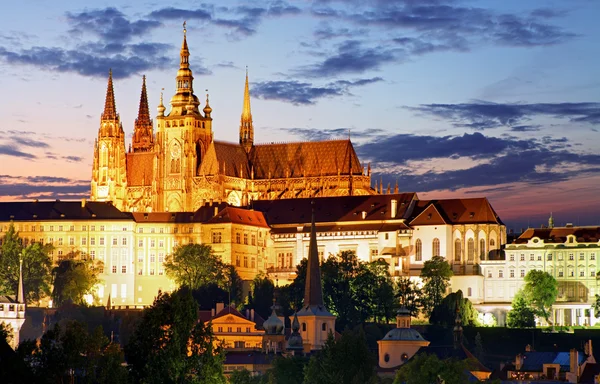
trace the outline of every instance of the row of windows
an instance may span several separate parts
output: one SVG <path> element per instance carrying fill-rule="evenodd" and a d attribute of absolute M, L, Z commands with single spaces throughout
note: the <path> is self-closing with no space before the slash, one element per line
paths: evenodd
<path fill-rule="evenodd" d="M 467 261 L 474 261 L 475 249 L 475 244 L 474 239 L 470 238 L 467 242 Z M 423 244 L 421 240 L 417 239 L 415 243 L 415 261 L 422 261 Z M 456 239 L 454 245 L 455 261 L 461 261 L 462 251 L 462 244 L 460 239 Z M 431 245 L 432 253 L 432 257 L 441 256 L 440 251 L 440 241 L 438 238 L 434 238 Z M 486 243 L 485 239 L 480 239 L 479 244 L 479 254 L 481 259 L 485 259 L 486 251 Z M 490 238 L 490 249 L 495 249 L 495 240 Z"/>
<path fill-rule="evenodd" d="M 217 332 L 219 333 L 223 333 L 224 331 L 224 327 L 217 327 Z M 227 331 L 225 332 L 232 333 L 233 331 L 233 327 L 226 327 Z M 236 327 L 236 331 L 237 333 L 241 333 L 242 332 L 242 328 L 240 327 Z M 245 330 L 246 333 L 250 333 L 251 332 L 251 328 L 250 327 L 246 327 Z"/>
<path fill-rule="evenodd" d="M 415 243 L 415 261 L 422 261 L 422 250 L 423 248 L 421 239 L 417 239 Z M 432 257 L 439 256 L 440 256 L 440 242 L 438 238 L 434 238 L 432 242 Z"/>
<path fill-rule="evenodd" d="M 239 255 L 235 255 L 235 260 L 234 262 L 236 267 L 242 267 L 247 268 L 249 267 L 253 269 L 256 268 L 256 261 L 254 257 L 250 257 L 250 267 L 248 263 L 249 259 L 247 255 L 244 255 L 242 259 L 243 263 L 242 265 Z"/>
<path fill-rule="evenodd" d="M 576 272 L 574 268 L 567 268 L 567 273 L 566 277 L 576 277 Z M 587 275 L 589 277 L 595 278 L 597 275 L 595 268 L 589 268 Z M 577 274 L 578 277 L 586 277 L 586 272 L 585 267 L 580 267 Z M 560 278 L 565 277 L 564 269 L 560 268 L 556 272 L 556 277 Z M 526 274 L 526 269 L 519 269 L 519 277 L 524 278 Z M 514 278 L 516 273 L 516 269 L 509 269 L 509 277 Z M 504 270 L 498 270 L 498 278 L 504 278 Z M 487 278 L 493 278 L 493 272 L 491 269 L 487 271 Z M 552 269 L 548 270 L 549 275 L 554 275 L 554 271 Z"/>
<path fill-rule="evenodd" d="M 72 232 L 78 229 L 81 231 L 88 231 L 88 225 L 83 225 L 79 227 L 74 225 L 67 226 L 61 225 L 39 225 L 39 227 L 35 225 L 23 225 L 19 226 L 15 225 L 15 230 L 25 232 L 36 232 L 39 228 L 39 232 L 52 232 L 56 231 L 61 232 L 69 231 Z M 98 226 L 94 225 L 90 225 L 89 228 L 90 231 L 98 231 L 102 232 L 106 231 L 106 225 L 100 225 Z M 130 229 L 128 227 L 124 227 L 112 226 L 112 230 L 115 231 L 121 230 L 123 231 L 127 231 Z M 4 226 L 2 231 L 7 231 L 8 227 Z"/>
<path fill-rule="evenodd" d="M 530 253 L 528 259 L 530 261 L 542 261 L 542 253 L 534 254 L 536 253 Z M 571 261 L 575 260 L 575 252 L 568 252 L 567 259 Z M 578 260 L 585 260 L 585 253 L 581 251 L 578 255 Z M 522 252 L 519 256 L 519 261 L 526 261 L 526 254 Z M 546 261 L 553 261 L 553 253 L 546 254 Z M 559 252 L 556 259 L 560 261 L 564 260 L 563 252 Z M 596 260 L 596 254 L 597 253 L 593 252 L 589 254 L 589 260 Z M 509 261 L 515 261 L 516 254 L 511 253 L 509 256 Z"/>

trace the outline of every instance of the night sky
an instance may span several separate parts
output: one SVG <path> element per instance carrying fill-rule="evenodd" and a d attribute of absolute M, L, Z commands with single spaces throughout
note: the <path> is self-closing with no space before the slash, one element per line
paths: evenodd
<path fill-rule="evenodd" d="M 591 0 L 539 1 L 384 0 L 248 1 L 202 1 L 148 2 L 138 1 L 60 1 L 31 0 L 11 3 L 0 33 L 0 106 L 3 118 L 0 127 L 0 200 L 88 197 L 93 148 L 104 103 L 108 70 L 113 68 L 117 108 L 129 139 L 138 107 L 142 76 L 146 74 L 152 116 L 163 88 L 166 102 L 174 94 L 183 24 L 186 19 L 195 93 L 203 100 L 209 90 L 215 139 L 237 142 L 246 65 L 249 71 L 256 142 L 319 140 L 351 136 L 361 160 L 370 161 L 375 179 L 394 185 L 397 180 L 402 191 L 417 192 L 421 199 L 486 196 L 510 229 L 541 225 L 552 211 L 557 224 L 600 225 L 600 43 L 600 2 Z"/>

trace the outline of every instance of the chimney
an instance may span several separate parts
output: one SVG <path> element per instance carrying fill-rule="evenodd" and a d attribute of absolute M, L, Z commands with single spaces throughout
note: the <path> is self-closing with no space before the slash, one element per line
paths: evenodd
<path fill-rule="evenodd" d="M 215 317 L 216 313 L 215 309 L 213 307 L 211 310 L 211 318 Z"/>
<path fill-rule="evenodd" d="M 391 218 L 396 218 L 397 212 L 398 202 L 396 199 L 392 199 L 391 202 Z"/>
<path fill-rule="evenodd" d="M 212 216 L 217 216 L 218 212 L 218 206 L 215 206 L 214 209 L 214 215 Z"/>
<path fill-rule="evenodd" d="M 571 349 L 570 352 L 570 370 L 569 372 L 576 375 L 577 376 L 579 376 L 579 366 L 578 351 L 575 349 Z"/>
<path fill-rule="evenodd" d="M 224 304 L 223 302 L 220 302 L 216 303 L 216 314 L 217 314 L 223 310 L 224 308 Z"/>
<path fill-rule="evenodd" d="M 523 356 L 522 354 L 518 354 L 516 357 L 515 362 L 515 369 L 516 371 L 520 371 L 522 367 L 523 363 Z"/>
<path fill-rule="evenodd" d="M 254 321 L 255 315 L 255 311 L 254 309 L 250 309 L 250 320 L 253 321 Z"/>
<path fill-rule="evenodd" d="M 361 214 L 362 219 L 365 219 L 367 215 L 367 212 L 366 211 L 362 211 Z"/>
<path fill-rule="evenodd" d="M 593 357 L 593 354 L 592 341 L 590 338 L 587 343 L 587 355 Z"/>
<path fill-rule="evenodd" d="M 86 204 L 86 200 L 85 198 L 81 200 L 81 207 L 84 208 L 85 208 Z"/>

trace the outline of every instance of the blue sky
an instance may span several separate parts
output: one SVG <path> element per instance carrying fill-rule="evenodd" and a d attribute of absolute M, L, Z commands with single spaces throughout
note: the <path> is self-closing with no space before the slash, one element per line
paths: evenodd
<path fill-rule="evenodd" d="M 210 94 L 215 138 L 236 142 L 242 103 L 245 66 L 249 69 L 256 142 L 311 140 L 346 137 L 349 130 L 362 161 L 370 161 L 375 177 L 393 185 L 397 179 L 401 190 L 418 192 L 421 198 L 487 196 L 509 227 L 539 226 L 553 211 L 557 223 L 600 224 L 600 155 L 598 150 L 600 119 L 600 26 L 600 2 L 589 0 L 549 1 L 363 0 L 171 2 L 115 1 L 55 1 L 32 0 L 11 3 L 11 18 L 5 18 L 0 37 L 0 103 L 4 117 L 0 130 L 0 198 L 7 200 L 41 198 L 73 198 L 88 195 L 94 140 L 103 106 L 108 69 L 114 70 L 117 108 L 129 137 L 137 113 L 142 75 L 146 75 L 153 114 L 163 87 L 166 101 L 173 95 L 183 23 L 186 19 L 196 95 Z"/>

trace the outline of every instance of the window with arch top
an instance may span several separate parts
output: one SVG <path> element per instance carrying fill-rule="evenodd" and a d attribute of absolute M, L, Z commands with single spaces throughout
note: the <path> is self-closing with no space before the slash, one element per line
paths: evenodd
<path fill-rule="evenodd" d="M 415 261 L 421 261 L 422 259 L 422 243 L 420 239 L 417 239 L 415 243 Z"/>
<path fill-rule="evenodd" d="M 454 246 L 454 254 L 455 252 L 454 259 L 455 261 L 460 262 L 461 260 L 461 256 L 462 250 L 461 243 L 460 239 L 455 239 Z"/>
<path fill-rule="evenodd" d="M 474 244 L 474 240 L 473 238 L 469 238 L 467 244 L 467 259 L 469 262 L 473 262 L 474 258 L 475 248 Z"/>
<path fill-rule="evenodd" d="M 440 241 L 438 238 L 434 238 L 432 244 L 432 255 L 433 257 L 438 256 L 440 256 Z"/>
<path fill-rule="evenodd" d="M 486 244 L 485 239 L 480 239 L 479 245 L 480 249 L 479 248 L 480 254 L 480 259 L 484 260 L 486 257 L 485 258 L 486 252 Z"/>

